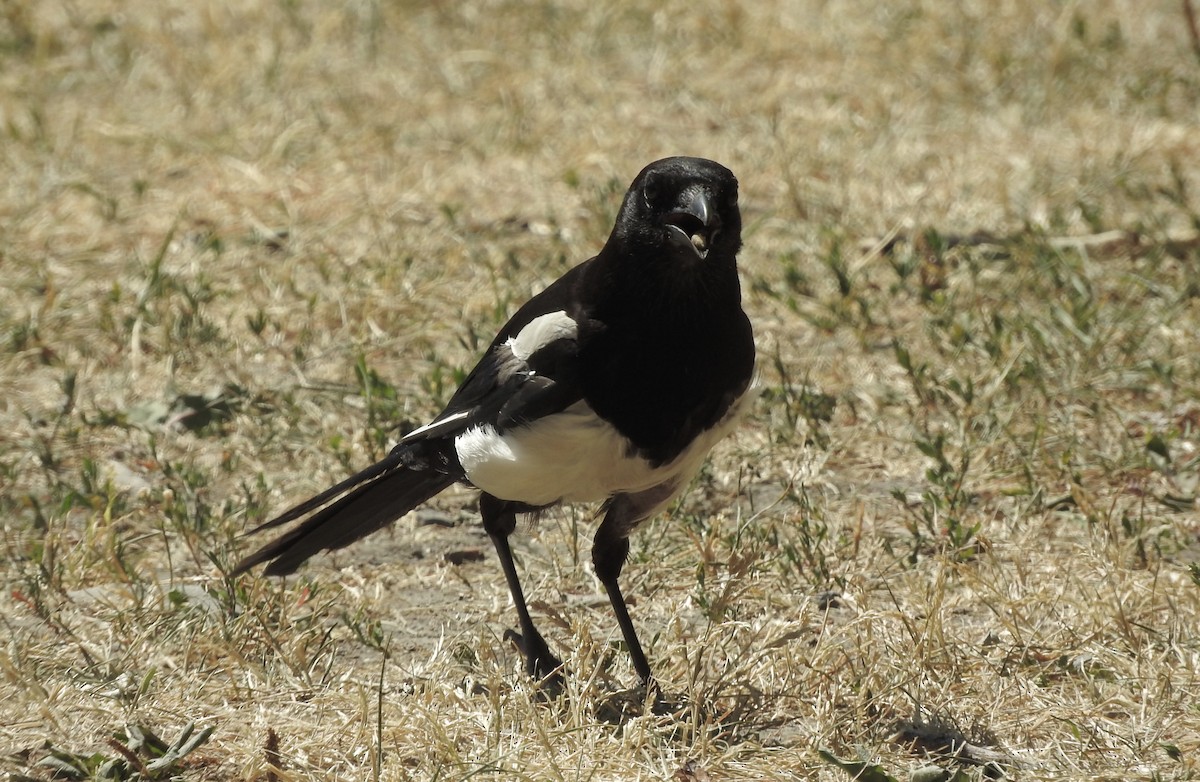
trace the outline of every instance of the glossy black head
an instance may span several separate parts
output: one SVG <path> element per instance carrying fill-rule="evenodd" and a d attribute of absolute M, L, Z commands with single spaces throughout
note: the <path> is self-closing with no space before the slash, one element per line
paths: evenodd
<path fill-rule="evenodd" d="M 612 238 L 627 251 L 642 256 L 649 254 L 687 264 L 728 263 L 733 261 L 741 244 L 741 219 L 738 204 L 738 183 L 731 171 L 718 163 L 703 158 L 671 157 L 654 162 L 642 170 L 633 182 L 621 207 Z"/>

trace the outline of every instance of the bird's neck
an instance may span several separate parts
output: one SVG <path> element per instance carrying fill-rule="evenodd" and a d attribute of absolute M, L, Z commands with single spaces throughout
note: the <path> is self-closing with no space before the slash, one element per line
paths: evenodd
<path fill-rule="evenodd" d="M 586 284 L 594 296 L 592 309 L 603 322 L 610 322 L 613 317 L 653 320 L 660 325 L 665 322 L 677 324 L 681 328 L 704 330 L 712 321 L 741 311 L 741 296 L 735 258 L 710 257 L 689 262 L 685 265 L 672 259 L 662 259 L 646 253 L 634 253 L 618 250 L 611 263 L 598 263 L 594 269 L 594 278 Z"/>

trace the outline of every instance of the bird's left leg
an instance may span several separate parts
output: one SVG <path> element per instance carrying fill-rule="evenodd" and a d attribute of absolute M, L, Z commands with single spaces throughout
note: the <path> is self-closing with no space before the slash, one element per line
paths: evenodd
<path fill-rule="evenodd" d="M 639 520 L 634 499 L 627 495 L 621 495 L 611 500 L 606 514 L 594 537 L 592 553 L 593 563 L 596 574 L 605 588 L 630 655 L 632 664 L 642 683 L 649 686 L 654 682 L 650 667 L 638 638 L 618 582 L 619 577 L 629 553 L 628 535 Z"/>

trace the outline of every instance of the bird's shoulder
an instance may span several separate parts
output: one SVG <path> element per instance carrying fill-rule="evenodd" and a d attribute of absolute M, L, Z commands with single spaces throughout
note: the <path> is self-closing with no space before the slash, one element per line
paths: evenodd
<path fill-rule="evenodd" d="M 505 428 L 560 411 L 581 398 L 578 367 L 578 345 L 600 327 L 587 316 L 587 309 L 580 292 L 594 257 L 574 267 L 522 305 L 500 329 L 476 364 L 464 379 L 439 416 L 406 438 L 454 435 L 476 424 L 483 423 Z"/>
<path fill-rule="evenodd" d="M 523 330 L 532 325 L 537 328 L 535 321 L 544 322 L 548 316 L 565 317 L 575 322 L 574 339 L 584 336 L 598 324 L 590 323 L 587 317 L 587 292 L 586 287 L 598 258 L 594 256 L 570 269 L 549 285 L 524 303 L 499 330 L 489 347 L 489 353 L 511 340 L 517 339 Z M 563 336 L 572 336 L 564 332 Z"/>

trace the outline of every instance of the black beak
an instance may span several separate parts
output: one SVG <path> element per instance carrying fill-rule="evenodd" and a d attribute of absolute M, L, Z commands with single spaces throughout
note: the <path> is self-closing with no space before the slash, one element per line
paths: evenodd
<path fill-rule="evenodd" d="M 665 220 L 669 241 L 674 245 L 691 252 L 700 259 L 705 259 L 720 228 L 720 220 L 708 193 L 698 188 L 690 192 L 691 198 L 686 204 L 678 207 L 666 215 Z"/>

